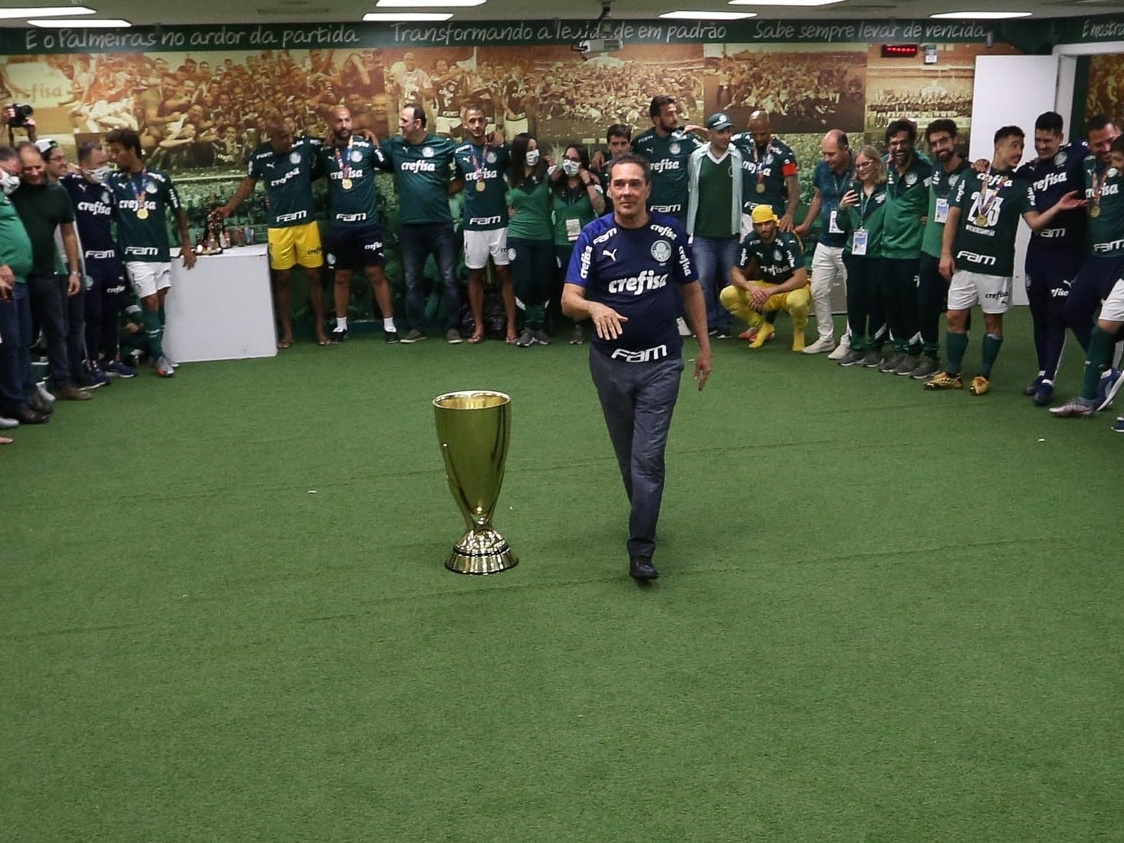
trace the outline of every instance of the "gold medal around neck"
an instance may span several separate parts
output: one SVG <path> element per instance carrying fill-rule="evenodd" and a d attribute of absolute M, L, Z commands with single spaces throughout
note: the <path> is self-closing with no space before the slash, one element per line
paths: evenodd
<path fill-rule="evenodd" d="M 486 189 L 486 185 L 484 181 L 478 180 L 476 184 L 475 188 L 478 193 L 483 193 Z"/>
<path fill-rule="evenodd" d="M 766 187 L 763 183 L 760 182 L 756 184 L 756 191 L 759 195 L 765 193 Z"/>
<path fill-rule="evenodd" d="M 353 186 L 353 181 L 349 178 L 345 178 L 341 180 L 341 185 L 344 190 L 350 190 Z"/>
<path fill-rule="evenodd" d="M 139 207 L 136 212 L 136 217 L 141 220 L 146 220 L 149 215 L 148 209 L 145 207 Z"/>
<path fill-rule="evenodd" d="M 975 224 L 979 227 L 986 227 L 988 223 L 988 218 L 984 215 L 980 215 L 975 218 Z"/>
<path fill-rule="evenodd" d="M 1090 208 L 1089 213 L 1090 217 L 1095 218 L 1099 217 L 1101 210 L 1099 205 L 1095 205 Z"/>

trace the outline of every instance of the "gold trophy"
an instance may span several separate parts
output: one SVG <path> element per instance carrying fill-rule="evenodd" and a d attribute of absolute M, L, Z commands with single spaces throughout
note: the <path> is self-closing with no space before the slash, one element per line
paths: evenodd
<path fill-rule="evenodd" d="M 487 574 L 499 572 L 515 566 L 519 561 L 506 541 L 492 526 L 492 517 L 502 485 L 510 433 L 510 395 L 491 391 L 461 391 L 441 395 L 433 400 L 438 438 L 445 465 L 447 482 L 469 528 L 454 546 L 444 566 L 454 572 L 470 574 Z"/>

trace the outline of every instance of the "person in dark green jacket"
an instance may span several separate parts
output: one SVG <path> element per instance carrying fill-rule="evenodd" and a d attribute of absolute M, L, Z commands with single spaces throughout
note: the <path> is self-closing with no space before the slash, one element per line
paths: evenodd
<path fill-rule="evenodd" d="M 842 260 L 847 270 L 847 320 L 850 339 L 848 351 L 839 361 L 839 366 L 848 367 L 864 364 L 869 354 L 872 359 L 880 359 L 880 349 L 886 335 L 885 316 L 880 290 L 883 267 L 883 228 L 886 203 L 886 171 L 877 149 L 872 146 L 864 146 L 855 156 L 854 167 L 857 178 L 840 200 L 841 226 L 848 234 Z"/>
<path fill-rule="evenodd" d="M 555 257 L 552 221 L 552 193 L 548 173 L 548 161 L 543 157 L 533 136 L 525 132 L 517 135 L 512 142 L 509 170 L 510 191 L 508 195 L 509 215 L 508 242 L 511 271 L 517 298 L 524 310 L 524 326 L 516 345 L 526 347 L 536 344 L 548 345 L 552 340 L 545 330 L 545 316 L 554 274 Z"/>
<path fill-rule="evenodd" d="M 554 245 L 558 270 L 551 293 L 552 305 L 559 302 L 565 273 L 569 265 L 575 243 L 583 227 L 605 212 L 605 199 L 598 177 L 591 172 L 589 154 L 584 146 L 572 142 L 565 149 L 559 165 L 550 171 L 553 194 Z M 584 343 L 584 334 L 580 322 L 575 322 L 569 344 L 577 345 Z"/>

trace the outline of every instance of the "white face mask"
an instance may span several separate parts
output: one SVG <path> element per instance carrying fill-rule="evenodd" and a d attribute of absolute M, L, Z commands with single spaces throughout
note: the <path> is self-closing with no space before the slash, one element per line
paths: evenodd
<path fill-rule="evenodd" d="M 534 166 L 540 161 L 540 152 L 536 149 L 526 151 L 526 163 L 530 166 Z"/>
<path fill-rule="evenodd" d="M 571 177 L 577 175 L 580 170 L 580 162 L 569 159 L 564 159 L 562 163 L 562 167 L 564 174 Z"/>
<path fill-rule="evenodd" d="M 91 180 L 99 184 L 104 183 L 107 179 L 112 170 L 108 165 L 104 165 L 94 169 L 87 169 L 83 171 Z"/>
<path fill-rule="evenodd" d="M 0 188 L 5 196 L 9 195 L 15 191 L 20 185 L 20 178 L 0 169 Z"/>

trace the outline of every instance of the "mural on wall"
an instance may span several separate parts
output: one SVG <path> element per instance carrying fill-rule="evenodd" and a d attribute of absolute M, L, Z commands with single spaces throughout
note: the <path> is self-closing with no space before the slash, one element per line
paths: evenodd
<path fill-rule="evenodd" d="M 32 105 L 40 136 L 54 138 L 69 149 L 121 126 L 138 130 L 151 164 L 174 173 L 193 226 L 200 227 L 209 208 L 231 196 L 255 147 L 268 139 L 268 125 L 278 118 L 289 121 L 297 133 L 324 136 L 332 107 L 345 104 L 352 112 L 354 125 L 383 137 L 397 130 L 399 108 L 406 102 L 421 101 L 429 114 L 431 131 L 458 137 L 463 106 L 477 102 L 507 137 L 530 130 L 549 154 L 572 140 L 594 149 L 603 145 L 607 126 L 625 122 L 636 134 L 651 127 L 647 106 L 655 94 L 673 94 L 679 101 L 682 124 L 702 124 L 712 111 L 727 110 L 740 130 L 756 107 L 769 111 L 775 130 L 797 153 L 805 202 L 824 131 L 837 127 L 850 133 L 853 147 L 869 140 L 881 146 L 883 126 L 896 117 L 913 117 L 921 127 L 936 116 L 951 116 L 968 129 L 975 55 L 1018 50 L 1007 45 L 985 46 L 986 31 L 978 27 L 941 28 L 936 65 L 923 64 L 922 58 L 883 60 L 872 41 L 925 36 L 927 24 L 894 23 L 877 33 L 861 22 L 791 26 L 774 21 L 738 28 L 719 27 L 680 33 L 662 25 L 621 24 L 624 49 L 584 58 L 574 51 L 572 38 L 589 36 L 578 28 L 543 38 L 539 23 L 511 24 L 509 33 L 475 39 L 474 30 L 436 29 L 420 33 L 399 28 L 372 37 L 356 26 L 322 27 L 204 27 L 130 32 L 130 43 L 105 42 L 106 50 L 62 34 L 23 33 L 23 50 L 11 49 L 19 34 L 0 31 L 0 99 Z M 236 222 L 264 226 L 265 198 L 259 189 L 239 212 Z M 382 182 L 391 254 L 398 199 L 388 176 Z"/>
<path fill-rule="evenodd" d="M 1085 115 L 1104 113 L 1112 117 L 1117 126 L 1124 126 L 1124 54 L 1116 53 L 1090 56 L 1089 63 L 1088 86 L 1085 99 Z"/>

